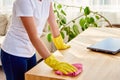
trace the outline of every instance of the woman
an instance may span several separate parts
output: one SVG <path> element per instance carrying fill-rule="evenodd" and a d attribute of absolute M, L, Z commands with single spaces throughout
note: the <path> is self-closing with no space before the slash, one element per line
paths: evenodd
<path fill-rule="evenodd" d="M 38 52 L 43 58 L 46 64 L 55 70 L 59 70 L 64 73 L 66 74 L 70 72 L 75 72 L 76 70 L 76 68 L 69 64 L 65 62 L 61 62 L 56 59 L 49 51 L 39 37 L 42 33 L 46 20 L 50 24 L 53 37 L 53 40 L 57 49 L 65 49 L 69 47 L 69 46 L 64 43 L 63 42 L 62 38 L 58 29 L 57 23 L 56 23 L 51 0 L 41 0 L 43 1 L 37 0 L 16 0 L 14 3 L 13 7 L 13 11 L 12 20 L 9 30 L 7 33 L 6 37 L 2 45 L 1 56 L 2 65 L 5 73 L 6 77 L 7 80 L 24 80 L 24 73 L 36 65 L 36 61 L 35 50 L 35 48 Z M 60 44 L 57 43 L 60 42 Z"/>

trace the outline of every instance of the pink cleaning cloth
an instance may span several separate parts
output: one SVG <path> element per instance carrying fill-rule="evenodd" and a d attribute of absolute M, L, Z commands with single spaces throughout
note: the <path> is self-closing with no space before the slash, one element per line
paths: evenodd
<path fill-rule="evenodd" d="M 60 75 L 62 75 L 74 77 L 78 75 L 82 72 L 83 68 L 82 69 L 82 64 L 77 63 L 75 64 L 71 64 L 74 66 L 78 69 L 76 72 L 65 74 L 59 71 L 55 71 L 55 74 Z"/>

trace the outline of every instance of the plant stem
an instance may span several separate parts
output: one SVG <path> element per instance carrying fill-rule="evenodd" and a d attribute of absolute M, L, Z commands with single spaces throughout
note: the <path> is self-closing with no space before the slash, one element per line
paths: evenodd
<path fill-rule="evenodd" d="M 109 20 L 100 14 L 96 12 L 92 11 L 90 12 L 97 15 L 98 15 L 102 18 L 108 23 L 109 27 L 112 27 L 112 25 Z M 85 15 L 83 14 L 79 16 L 70 21 L 66 24 L 62 26 L 60 30 L 62 30 L 64 26 L 66 26 L 71 23 L 71 22 L 76 20 Z M 63 4 L 61 5 L 68 7 L 81 8 L 77 6 L 72 6 Z M 61 3 L 55 2 L 56 3 L 60 4 Z"/>
<path fill-rule="evenodd" d="M 76 20 L 85 15 L 83 14 L 73 19 L 66 24 L 62 26 L 60 30 L 61 30 L 65 27 L 63 26 L 66 26 L 71 23 L 71 22 Z"/>
<path fill-rule="evenodd" d="M 98 15 L 106 21 L 109 25 L 109 27 L 112 27 L 112 25 L 109 20 L 100 14 L 96 12 L 91 11 L 91 13 L 96 14 Z"/>
<path fill-rule="evenodd" d="M 68 7 L 81 8 L 78 6 L 72 6 L 64 4 L 61 5 Z M 56 1 L 55 2 L 55 3 L 60 4 L 62 4 Z"/>
<path fill-rule="evenodd" d="M 76 20 L 85 15 L 83 14 L 79 16 L 68 22 L 65 26 L 71 23 L 71 22 Z"/>

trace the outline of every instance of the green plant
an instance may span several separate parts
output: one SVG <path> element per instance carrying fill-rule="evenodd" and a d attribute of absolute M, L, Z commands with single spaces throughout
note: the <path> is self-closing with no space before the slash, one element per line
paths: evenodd
<path fill-rule="evenodd" d="M 97 24 L 101 21 L 104 21 L 108 23 L 110 27 L 111 26 L 112 28 L 112 26 L 108 20 L 103 16 L 97 12 L 91 11 L 89 7 L 88 6 L 84 8 L 82 7 L 71 6 L 58 4 L 59 3 L 54 3 L 54 12 L 56 16 L 56 20 L 58 24 L 60 31 L 61 34 L 64 39 L 66 33 L 66 36 L 68 36 L 68 41 L 72 40 L 74 38 L 79 34 L 80 34 L 80 29 L 79 31 L 80 27 L 82 32 L 83 31 L 87 29 L 87 28 L 92 26 L 93 27 L 101 27 Z M 79 8 L 80 10 L 81 15 L 78 16 L 72 20 L 67 23 L 66 15 L 67 15 L 65 11 L 65 10 L 68 6 L 69 7 Z M 51 34 L 50 32 L 47 36 L 48 41 L 51 42 Z M 77 19 L 79 22 L 79 24 L 77 24 Z M 72 25 L 69 25 L 70 24 Z"/>

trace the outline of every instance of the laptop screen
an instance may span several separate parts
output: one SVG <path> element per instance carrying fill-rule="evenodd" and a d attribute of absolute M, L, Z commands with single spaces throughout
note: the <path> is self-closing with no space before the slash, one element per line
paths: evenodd
<path fill-rule="evenodd" d="M 112 53 L 114 54 L 119 52 L 120 50 L 120 38 L 107 38 L 103 40 L 92 45 L 88 47 L 87 48 L 92 50 L 105 52 Z"/>

